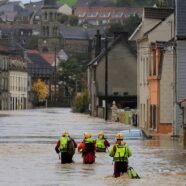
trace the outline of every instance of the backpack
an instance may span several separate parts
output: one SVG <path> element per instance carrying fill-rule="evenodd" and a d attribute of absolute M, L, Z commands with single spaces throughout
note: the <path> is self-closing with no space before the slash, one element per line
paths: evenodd
<path fill-rule="evenodd" d="M 73 156 L 75 153 L 75 149 L 73 141 L 70 139 L 68 142 L 67 147 L 67 151 L 70 156 Z"/>
<path fill-rule="evenodd" d="M 131 167 L 129 167 L 127 172 L 130 178 L 133 179 L 140 179 L 140 178 L 136 171 Z"/>
<path fill-rule="evenodd" d="M 89 152 L 94 153 L 95 151 L 95 144 L 93 143 L 85 142 L 85 152 Z"/>

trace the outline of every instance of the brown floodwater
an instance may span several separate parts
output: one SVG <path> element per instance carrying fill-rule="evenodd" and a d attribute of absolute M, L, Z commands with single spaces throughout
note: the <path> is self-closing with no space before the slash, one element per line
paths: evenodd
<path fill-rule="evenodd" d="M 63 131 L 69 131 L 72 137 L 79 143 L 82 139 L 83 133 L 87 131 L 92 133 L 95 138 L 100 130 L 104 131 L 105 135 L 112 144 L 114 141 L 114 136 L 117 132 L 127 127 L 119 123 L 105 122 L 101 119 L 95 118 L 85 115 L 71 113 L 69 109 L 42 109 L 40 110 L 34 110 L 11 112 L 1 112 L 0 123 L 0 185 L 5 186 L 58 186 L 65 185 L 93 186 L 97 185 L 102 186 L 120 185 L 131 186 L 153 186 L 157 185 L 180 186 L 186 186 L 186 151 L 182 149 L 178 141 L 174 140 L 167 136 L 159 136 L 149 140 L 126 140 L 134 155 L 129 160 L 132 167 L 137 171 L 141 178 L 140 180 L 129 179 L 127 175 L 117 178 L 113 178 L 113 167 L 112 158 L 108 156 L 108 153 L 96 153 L 96 163 L 92 165 L 86 165 L 82 164 L 82 156 L 76 152 L 73 164 L 69 164 L 61 165 L 59 158 L 54 149 L 56 142 Z"/>

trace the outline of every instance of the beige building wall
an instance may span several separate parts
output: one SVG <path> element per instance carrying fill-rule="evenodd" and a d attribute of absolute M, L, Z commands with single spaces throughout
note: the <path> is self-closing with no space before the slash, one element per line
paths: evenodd
<path fill-rule="evenodd" d="M 152 42 L 160 41 L 164 41 L 168 42 L 169 41 L 173 38 L 174 34 L 174 14 L 171 14 L 169 17 L 160 24 L 151 32 L 150 32 L 149 36 L 149 40 Z"/>
<path fill-rule="evenodd" d="M 150 60 L 149 54 L 150 56 L 149 45 L 148 40 L 145 40 L 138 45 L 138 79 L 138 94 L 139 103 L 138 101 L 139 117 L 139 126 L 142 128 L 147 128 L 148 120 L 148 97 L 149 91 L 148 86 L 148 82 L 147 80 L 149 72 L 149 58 Z"/>
<path fill-rule="evenodd" d="M 114 95 L 114 92 L 118 92 L 119 95 L 123 96 L 126 91 L 128 93 L 128 95 L 135 96 L 137 95 L 137 64 L 135 55 L 133 54 L 132 53 L 127 45 L 121 42 L 117 44 L 116 44 L 110 52 L 109 50 L 108 61 L 108 95 Z M 97 90 L 97 94 L 100 96 L 105 94 L 105 58 L 101 58 L 103 59 L 99 62 L 96 72 L 96 79 L 97 85 L 96 83 Z"/>
<path fill-rule="evenodd" d="M 72 15 L 72 8 L 66 4 L 62 5 L 58 10 L 58 14 L 59 13 L 67 15 Z"/>
<path fill-rule="evenodd" d="M 165 124 L 169 123 L 173 123 L 173 114 L 174 116 L 173 108 L 173 87 L 174 89 L 173 83 L 174 85 L 173 76 L 173 52 L 171 48 L 169 50 L 165 52 L 163 61 L 160 85 L 160 124 L 164 123 Z M 171 89 L 172 91 L 170 91 Z"/>

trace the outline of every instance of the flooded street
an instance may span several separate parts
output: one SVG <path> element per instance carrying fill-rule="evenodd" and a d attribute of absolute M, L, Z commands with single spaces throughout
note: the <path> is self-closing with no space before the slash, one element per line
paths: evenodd
<path fill-rule="evenodd" d="M 178 142 L 171 140 L 165 136 L 150 140 L 128 140 L 127 142 L 131 149 L 134 155 L 129 159 L 131 167 L 134 167 L 141 177 L 140 181 L 130 179 L 125 175 L 117 179 L 112 177 L 113 171 L 112 158 L 105 153 L 96 153 L 96 163 L 92 165 L 83 165 L 81 155 L 76 152 L 74 159 L 75 163 L 67 165 L 61 165 L 59 158 L 54 149 L 56 142 L 64 130 L 69 132 L 74 139 L 79 143 L 82 139 L 83 133 L 88 131 L 92 133 L 95 138 L 99 130 L 103 130 L 110 143 L 114 143 L 114 135 L 119 131 L 124 129 L 124 124 L 105 122 L 103 120 L 85 115 L 71 113 L 69 109 L 44 109 L 42 110 L 37 110 L 21 111 L 4 113 L 0 118 L 0 185 L 5 186 L 55 186 L 66 185 L 93 186 L 97 185 L 102 186 L 110 185 L 149 186 L 159 185 L 186 186 L 186 151 L 182 150 Z"/>

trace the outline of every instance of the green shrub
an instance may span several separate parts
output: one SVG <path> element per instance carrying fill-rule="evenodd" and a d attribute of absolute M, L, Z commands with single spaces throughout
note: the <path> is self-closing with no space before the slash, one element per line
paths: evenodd
<path fill-rule="evenodd" d="M 89 99 L 88 92 L 86 91 L 84 92 L 79 95 L 78 95 L 75 97 L 72 109 L 74 112 L 84 113 L 88 111 L 89 101 Z"/>

